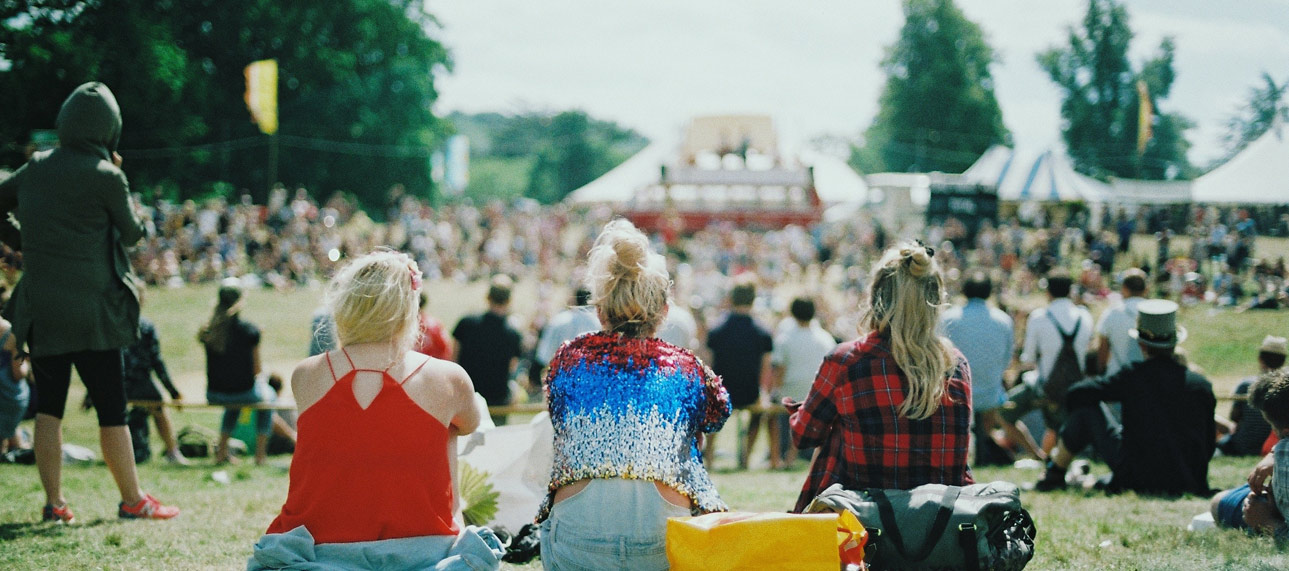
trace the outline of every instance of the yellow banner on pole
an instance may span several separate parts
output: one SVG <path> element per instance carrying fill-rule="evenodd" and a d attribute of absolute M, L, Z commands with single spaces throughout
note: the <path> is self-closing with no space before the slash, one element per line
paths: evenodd
<path fill-rule="evenodd" d="M 253 119 L 263 133 L 271 135 L 278 131 L 277 100 L 278 68 L 276 60 L 269 59 L 252 62 L 244 70 L 246 81 L 245 101 Z"/>
<path fill-rule="evenodd" d="M 1136 86 L 1139 98 L 1138 132 L 1137 135 L 1137 151 L 1139 155 L 1144 153 L 1148 142 L 1153 136 L 1153 106 L 1151 101 L 1148 87 L 1144 80 L 1138 80 Z"/>

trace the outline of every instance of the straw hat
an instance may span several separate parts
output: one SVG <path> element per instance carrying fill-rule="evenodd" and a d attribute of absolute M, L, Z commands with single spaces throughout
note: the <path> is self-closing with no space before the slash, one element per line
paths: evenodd
<path fill-rule="evenodd" d="M 1262 341 L 1259 350 L 1260 352 L 1277 354 L 1282 356 L 1289 355 L 1289 345 L 1285 337 L 1280 337 L 1268 335 Z"/>

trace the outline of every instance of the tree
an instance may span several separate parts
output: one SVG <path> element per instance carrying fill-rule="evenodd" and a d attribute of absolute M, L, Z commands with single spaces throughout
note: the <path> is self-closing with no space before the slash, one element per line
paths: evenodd
<path fill-rule="evenodd" d="M 1173 66 L 1175 43 L 1169 36 L 1163 39 L 1157 53 L 1142 65 L 1140 72 L 1134 72 L 1127 55 L 1133 35 L 1126 9 L 1115 0 L 1090 0 L 1080 29 L 1068 28 L 1067 46 L 1049 48 L 1037 55 L 1037 61 L 1062 92 L 1062 133 L 1075 169 L 1100 178 L 1111 176 L 1158 179 L 1188 176 L 1192 170 L 1185 156 L 1190 146 L 1183 134 L 1193 124 L 1182 115 L 1160 111 L 1157 102 L 1168 97 L 1175 77 Z M 1149 139 L 1140 147 L 1142 131 L 1140 121 L 1143 100 L 1149 103 Z"/>
<path fill-rule="evenodd" d="M 1264 71 L 1261 78 L 1263 84 L 1250 88 L 1247 102 L 1227 120 L 1227 132 L 1224 137 L 1229 156 L 1233 156 L 1250 143 L 1262 136 L 1278 120 L 1289 125 L 1289 97 L 1285 97 L 1289 91 L 1289 81 L 1278 84 L 1270 74 Z"/>
<path fill-rule="evenodd" d="M 453 112 L 447 118 L 457 132 L 468 136 L 471 148 L 470 182 L 465 190 L 465 195 L 478 199 L 512 198 L 526 195 L 546 204 L 560 201 L 571 191 L 595 179 L 642 149 L 647 141 L 641 134 L 613 122 L 594 118 L 579 110 L 559 112 L 529 111 L 513 114 L 491 112 L 472 114 Z"/>
<path fill-rule="evenodd" d="M 862 171 L 929 171 L 962 172 L 991 145 L 1005 142 L 1009 139 L 995 95 L 990 67 L 997 58 L 979 26 L 967 19 L 951 0 L 904 0 L 905 23 L 895 44 L 889 47 L 881 66 L 887 77 L 877 116 L 865 133 L 863 146 L 855 151 L 851 160 Z"/>
<path fill-rule="evenodd" d="M 0 2 L 0 56 L 9 62 L 9 69 L 0 69 L 0 107 L 22 111 L 0 117 L 0 139 L 22 143 L 32 130 L 52 128 L 60 101 L 78 84 L 95 78 L 109 84 L 120 100 L 125 124 L 120 144 L 135 188 L 165 181 L 187 197 L 221 180 L 249 190 L 261 200 L 268 189 L 269 140 L 252 124 L 244 102 L 243 68 L 252 61 L 273 58 L 279 63 L 279 180 L 323 194 L 339 189 L 350 190 L 369 206 L 383 203 L 386 189 L 398 182 L 423 197 L 431 191 L 429 156 L 450 129 L 430 112 L 437 95 L 433 77 L 451 66 L 447 49 L 426 34 L 436 23 L 418 0 L 339 0 L 330 2 L 245 0 L 233 7 L 223 0 L 15 0 Z M 13 153 L 2 160 L 11 165 L 23 159 Z"/>

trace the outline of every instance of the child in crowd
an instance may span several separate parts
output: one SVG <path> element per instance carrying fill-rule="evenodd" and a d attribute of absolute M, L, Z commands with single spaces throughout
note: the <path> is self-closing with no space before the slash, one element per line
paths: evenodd
<path fill-rule="evenodd" d="M 30 392 L 27 382 L 28 364 L 24 356 L 19 353 L 10 322 L 0 317 L 0 454 L 28 447 L 17 428 L 29 406 Z"/>
<path fill-rule="evenodd" d="M 139 338 L 123 351 L 124 369 L 124 382 L 127 399 L 131 401 L 162 401 L 162 397 L 151 377 L 154 373 L 170 395 L 173 401 L 182 401 L 182 396 L 171 380 L 161 354 L 158 337 L 154 324 L 146 318 L 140 317 Z M 151 416 L 166 448 L 165 457 L 168 462 L 180 465 L 189 465 L 188 461 L 179 450 L 169 411 L 160 406 L 145 407 L 146 413 Z M 142 306 L 142 295 L 139 300 Z"/>
<path fill-rule="evenodd" d="M 1274 535 L 1279 544 L 1289 540 L 1289 526 L 1284 515 L 1289 514 L 1289 441 L 1284 438 L 1289 435 L 1289 370 L 1280 369 L 1262 374 L 1250 390 L 1249 397 L 1250 404 L 1262 413 L 1272 428 L 1281 438 L 1268 456 L 1261 461 L 1250 476 L 1248 484 L 1217 494 L 1211 502 L 1211 510 L 1215 521 L 1221 526 Z M 1270 488 L 1265 485 L 1267 476 L 1271 477 Z"/>

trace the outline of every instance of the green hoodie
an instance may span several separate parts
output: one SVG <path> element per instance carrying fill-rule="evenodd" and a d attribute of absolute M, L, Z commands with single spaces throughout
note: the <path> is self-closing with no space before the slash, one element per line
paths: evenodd
<path fill-rule="evenodd" d="M 111 91 L 100 82 L 83 83 L 64 102 L 57 120 L 60 147 L 37 155 L 0 185 L 0 239 L 23 254 L 24 273 L 3 313 L 12 323 L 19 346 L 28 342 L 31 355 L 39 357 L 89 350 L 113 350 L 132 344 L 137 335 L 139 311 L 137 278 L 133 275 L 125 247 L 141 240 L 145 229 L 135 213 L 124 173 L 110 161 L 122 127 L 119 107 Z M 13 212 L 19 226 L 2 218 Z"/>

